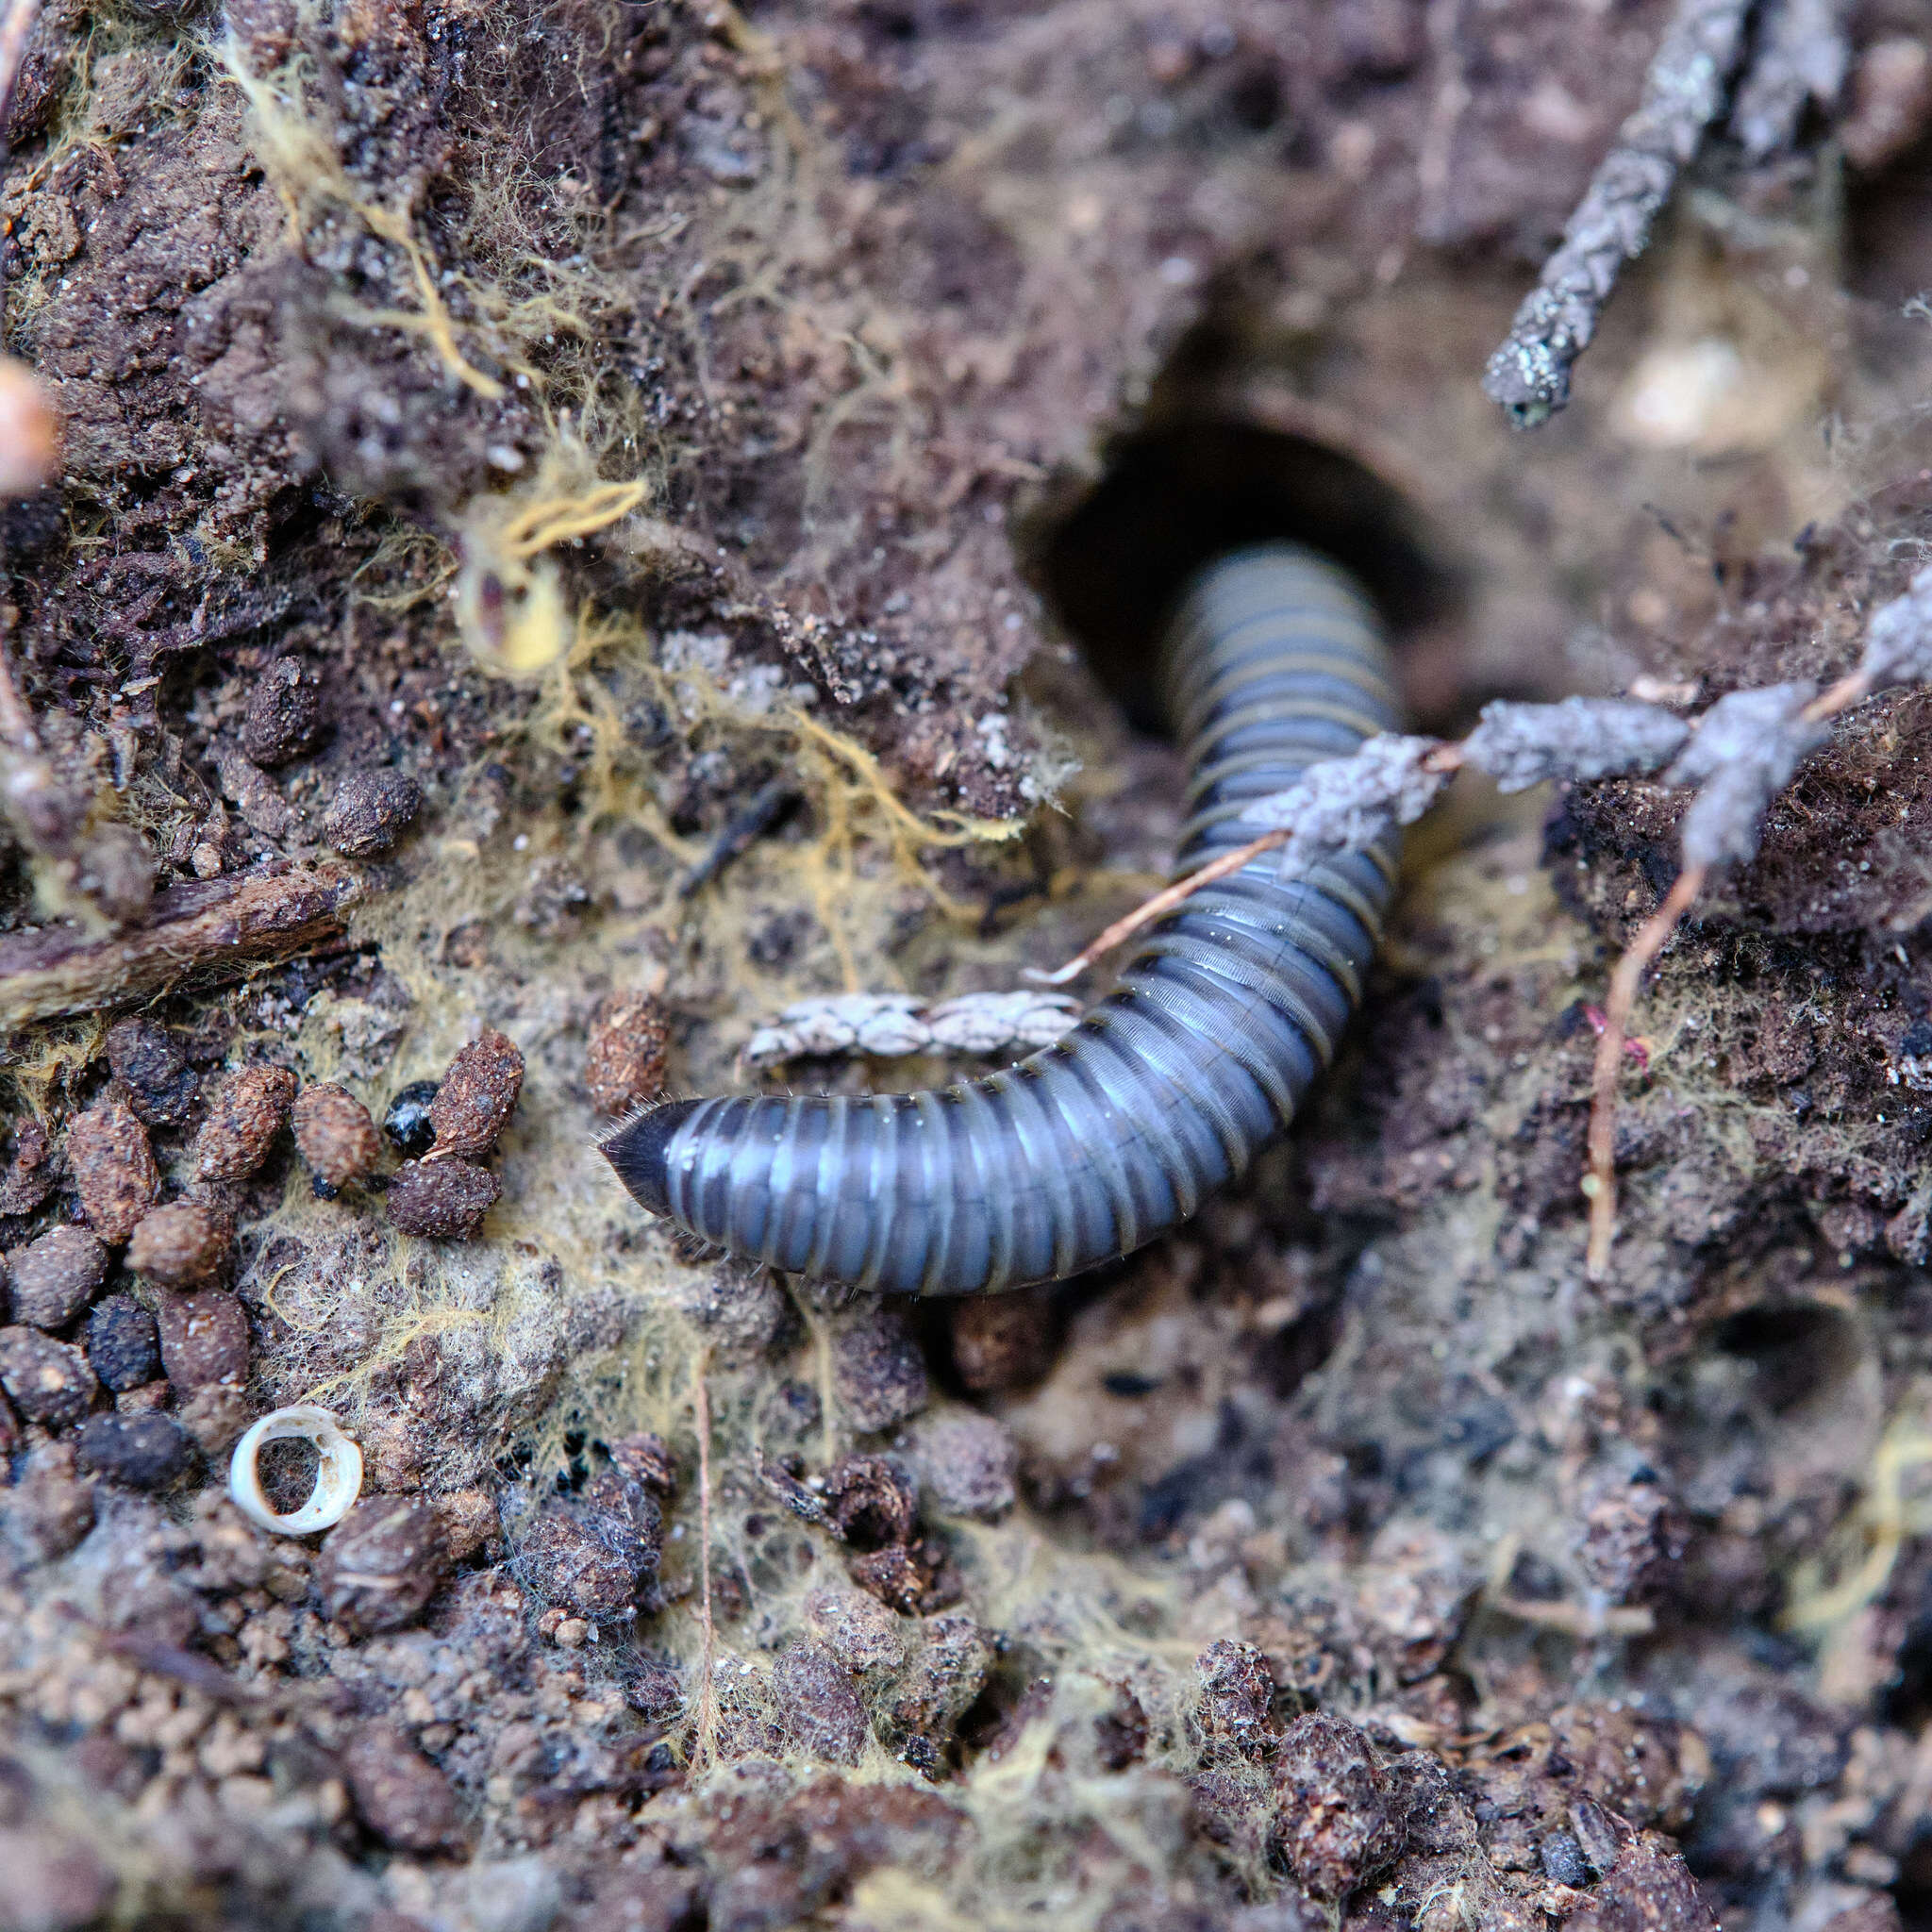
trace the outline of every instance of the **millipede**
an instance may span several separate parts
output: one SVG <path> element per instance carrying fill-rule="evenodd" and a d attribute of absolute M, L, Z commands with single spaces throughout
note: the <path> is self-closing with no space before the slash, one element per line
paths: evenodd
<path fill-rule="evenodd" d="M 1111 990 L 1057 1042 L 993 1074 L 912 1093 L 866 1096 L 746 1096 L 661 1101 L 621 1124 L 599 1145 L 639 1204 L 708 1246 L 789 1273 L 876 1291 L 949 1295 L 990 1292 L 1062 1279 L 1130 1252 L 1183 1222 L 1285 1131 L 1356 1008 L 1393 887 L 1397 855 L 1393 837 L 1288 878 L 1267 856 L 1200 890 L 1144 935 Z M 1189 874 L 1253 837 L 1240 816 L 1254 800 L 1285 791 L 1309 763 L 1352 754 L 1366 737 L 1398 726 L 1399 708 L 1383 625 L 1364 591 L 1341 565 L 1303 546 L 1275 541 L 1230 551 L 1206 563 L 1186 584 L 1161 641 L 1158 676 L 1167 717 L 1188 758 L 1189 780 L 1174 876 Z"/>

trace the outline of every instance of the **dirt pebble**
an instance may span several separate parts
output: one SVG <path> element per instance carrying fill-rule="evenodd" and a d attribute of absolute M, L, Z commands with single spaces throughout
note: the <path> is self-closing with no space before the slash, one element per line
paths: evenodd
<path fill-rule="evenodd" d="M 104 1386 L 116 1393 L 150 1383 L 161 1373 L 158 1324 L 153 1314 L 129 1294 L 117 1292 L 103 1299 L 94 1308 L 85 1329 L 85 1348 L 91 1366 Z"/>
<path fill-rule="evenodd" d="M 125 1257 L 132 1272 L 168 1288 L 186 1288 L 210 1279 L 222 1270 L 234 1245 L 234 1225 L 228 1216 L 196 1202 L 177 1202 L 152 1208 L 134 1228 Z"/>
<path fill-rule="evenodd" d="M 287 1122 L 297 1085 L 295 1074 L 281 1067 L 258 1065 L 241 1068 L 227 1077 L 217 1091 L 194 1142 L 192 1166 L 199 1180 L 239 1180 L 253 1174 L 267 1158 L 275 1139 Z"/>
<path fill-rule="evenodd" d="M 1051 1298 L 1042 1291 L 1024 1290 L 998 1296 L 963 1297 L 946 1308 L 955 1370 L 965 1388 L 974 1394 L 989 1394 L 1024 1388 L 1043 1378 L 1053 1366 L 1057 1328 Z"/>
<path fill-rule="evenodd" d="M 1231 1757 L 1257 1759 L 1269 1754 L 1279 1738 L 1272 1714 L 1274 1686 L 1266 1656 L 1256 1645 L 1234 1639 L 1222 1639 L 1200 1655 L 1194 1664 L 1200 1693 L 1194 1711 L 1204 1760 Z"/>
<path fill-rule="evenodd" d="M 70 1173 L 84 1215 L 103 1241 L 113 1244 L 125 1241 L 159 1191 L 159 1177 L 146 1128 L 127 1104 L 108 1099 L 76 1116 L 68 1129 L 65 1151 Z"/>
<path fill-rule="evenodd" d="M 799 1641 L 781 1652 L 774 1667 L 773 1681 L 789 1735 L 795 1747 L 808 1756 L 831 1763 L 856 1765 L 862 1757 L 869 1731 L 865 1710 L 848 1673 L 827 1647 Z"/>
<path fill-rule="evenodd" d="M 408 1161 L 394 1172 L 385 1198 L 391 1222 L 402 1233 L 436 1239 L 469 1240 L 476 1234 L 489 1208 L 502 1195 L 501 1182 L 489 1171 L 460 1159 Z"/>
<path fill-rule="evenodd" d="M 25 1420 L 57 1429 L 71 1427 L 86 1415 L 99 1391 L 95 1378 L 81 1351 L 25 1326 L 0 1327 L 0 1384 Z"/>
<path fill-rule="evenodd" d="M 187 1473 L 193 1457 L 190 1441 L 180 1423 L 163 1412 L 130 1415 L 101 1413 L 87 1418 L 74 1439 L 78 1467 L 133 1490 L 158 1491 L 170 1488 Z"/>
<path fill-rule="evenodd" d="M 420 812 L 424 796 L 416 781 L 405 774 L 387 771 L 349 773 L 341 782 L 324 816 L 323 834 L 327 843 L 344 856 L 358 858 L 375 857 L 391 849 L 402 832 Z"/>
<path fill-rule="evenodd" d="M 519 1570 L 540 1599 L 598 1624 L 628 1614 L 645 1579 L 656 1571 L 660 1546 L 661 1518 L 652 1521 L 657 1507 L 647 1497 L 627 1495 L 619 1487 L 599 1488 L 594 1477 L 578 1503 L 557 1498 L 545 1504 L 513 1539 Z M 650 1507 L 641 1519 L 636 1505 L 641 1500 Z"/>
<path fill-rule="evenodd" d="M 161 1359 L 168 1381 L 181 1399 L 208 1388 L 240 1389 L 247 1375 L 250 1343 L 246 1312 L 236 1296 L 219 1291 L 187 1294 L 166 1294 L 160 1298 L 157 1313 Z"/>
<path fill-rule="evenodd" d="M 601 1113 L 612 1117 L 660 1096 L 663 1091 L 669 1024 L 658 1002 L 646 993 L 616 993 L 605 1001 L 593 1021 L 585 1060 L 584 1086 L 593 1107 Z"/>
<path fill-rule="evenodd" d="M 994 1520 L 1012 1507 L 1016 1495 L 1017 1449 L 1010 1435 L 996 1419 L 969 1409 L 955 1407 L 919 1417 L 908 1430 L 903 1450 L 922 1491 L 941 1513 Z"/>
<path fill-rule="evenodd" d="M 178 1043 L 165 1028 L 146 1019 L 133 1018 L 118 1021 L 107 1033 L 106 1046 L 109 1066 L 126 1091 L 129 1107 L 147 1124 L 177 1125 L 189 1118 L 200 1082 Z"/>
<path fill-rule="evenodd" d="M 419 1617 L 441 1587 L 449 1563 L 439 1513 L 428 1503 L 409 1498 L 369 1498 L 359 1502 L 326 1537 L 316 1565 L 315 1581 L 327 1615 L 358 1638 L 402 1628 Z"/>
<path fill-rule="evenodd" d="M 1365 1734 L 1346 1720 L 1310 1714 L 1296 1721 L 1284 1734 L 1275 1769 L 1275 1840 L 1296 1879 L 1313 1897 L 1329 1902 L 1343 1900 L 1400 1857 L 1406 1838 L 1406 1817 Z"/>
<path fill-rule="evenodd" d="M 242 734 L 242 749 L 252 763 L 270 771 L 291 763 L 314 747 L 321 733 L 322 707 L 319 676 L 300 659 L 285 656 L 272 663 L 254 684 Z"/>
<path fill-rule="evenodd" d="M 487 1026 L 477 1040 L 461 1049 L 451 1061 L 429 1109 L 435 1138 L 432 1151 L 435 1157 L 476 1157 L 489 1153 L 514 1110 L 525 1076 L 524 1055 L 505 1034 Z"/>
<path fill-rule="evenodd" d="M 406 1851 L 431 1853 L 454 1847 L 462 1841 L 457 1796 L 446 1775 L 399 1730 L 385 1724 L 368 1724 L 355 1734 L 342 1754 L 342 1771 L 357 1810 L 366 1827 L 388 1844 Z"/>
<path fill-rule="evenodd" d="M 63 1327 L 79 1313 L 105 1280 L 108 1260 L 108 1250 L 93 1233 L 72 1224 L 57 1227 L 7 1257 L 12 1315 L 17 1320 L 49 1331 Z"/>
<path fill-rule="evenodd" d="M 905 1421 L 924 1407 L 931 1395 L 926 1365 L 901 1310 L 876 1299 L 860 1298 L 846 1311 L 827 1318 L 835 1389 L 851 1427 L 865 1434 L 879 1431 Z"/>
<path fill-rule="evenodd" d="M 293 1105 L 291 1123 L 297 1149 L 319 1179 L 330 1189 L 340 1189 L 367 1176 L 379 1166 L 383 1154 L 382 1140 L 368 1109 L 344 1088 L 335 1083 L 316 1083 L 304 1088 Z"/>

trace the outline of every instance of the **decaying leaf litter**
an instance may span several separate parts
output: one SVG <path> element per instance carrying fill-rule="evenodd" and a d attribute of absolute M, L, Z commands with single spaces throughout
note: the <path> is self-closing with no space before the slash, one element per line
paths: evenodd
<path fill-rule="evenodd" d="M 1924 12 L 1908 4 L 1850 9 L 1843 76 L 1773 145 L 1721 122 L 1603 316 L 1565 415 L 1525 441 L 1495 418 L 1476 377 L 1641 89 L 1673 9 L 1374 5 L 1335 7 L 576 12 L 44 13 L 20 82 L 6 187 L 8 344 L 49 384 L 65 428 L 60 484 L 7 513 L 13 665 L 58 785 L 153 856 L 160 918 L 120 933 L 34 930 L 81 889 L 24 841 L 12 861 L 9 1255 L 82 1216 L 71 1136 L 90 1109 L 215 1232 L 162 1250 L 191 1271 L 230 1227 L 212 1286 L 168 1287 L 113 1256 L 96 1289 L 9 1264 L 6 1842 L 43 1924 L 153 1913 L 235 1924 L 1000 1924 L 1046 1907 L 1088 1924 L 1296 1925 L 1334 1893 L 1344 1923 L 1649 1924 L 1727 1919 L 1877 1927 L 1923 1907 L 1924 1483 L 1922 786 L 1912 695 L 1861 707 L 1770 809 L 1762 841 L 1658 958 L 1617 1110 L 1622 1228 L 1601 1283 L 1582 1269 L 1592 1004 L 1676 869 L 1677 793 L 1617 779 L 1513 815 L 1463 782 L 1417 841 L 1406 910 L 1349 1060 L 1271 1171 L 1110 1279 L 926 1317 L 687 1262 L 585 1174 L 594 1108 L 660 1058 L 678 1086 L 721 1086 L 758 1024 L 807 997 L 995 991 L 1067 957 L 1152 886 L 1176 828 L 1171 755 L 1127 733 L 1040 612 L 1056 531 L 1126 430 L 1168 450 L 1210 412 L 1345 446 L 1398 479 L 1465 584 L 1408 659 L 1425 728 L 1458 736 L 1487 699 L 1684 691 L 1679 707 L 1847 670 L 1924 560 Z M 248 1066 L 343 1088 L 375 1121 L 491 1027 L 520 1051 L 523 1088 L 491 1152 L 446 1154 L 503 1191 L 472 1241 L 405 1235 L 359 1175 L 325 1200 L 281 1124 L 252 1170 L 202 1177 L 211 1109 Z M 323 1545 L 261 1539 L 213 1482 L 227 1431 L 304 1397 L 337 1407 L 365 1449 L 365 1506 Z M 804 803 L 684 901 L 677 888 L 774 781 Z M 424 800 L 373 853 L 349 839 L 396 780 Z M 248 975 L 196 940 L 248 906 Z"/>

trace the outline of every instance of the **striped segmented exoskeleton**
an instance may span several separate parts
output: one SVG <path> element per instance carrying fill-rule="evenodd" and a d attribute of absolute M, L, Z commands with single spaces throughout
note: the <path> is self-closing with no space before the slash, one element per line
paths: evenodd
<path fill-rule="evenodd" d="M 1182 1221 L 1284 1130 L 1355 1008 L 1392 887 L 1396 857 L 1391 841 L 1284 880 L 1269 855 L 1199 891 L 1145 935 L 1110 992 L 1058 1042 L 992 1075 L 918 1093 L 864 1097 L 736 1097 L 662 1102 L 619 1125 L 601 1147 L 632 1195 L 705 1243 L 790 1272 L 878 1291 L 962 1295 L 1059 1279 L 1132 1250 Z M 1251 801 L 1285 790 L 1309 762 L 1352 754 L 1364 738 L 1398 724 L 1389 656 L 1374 608 L 1346 572 L 1300 546 L 1273 544 L 1236 551 L 1204 567 L 1188 586 L 1163 641 L 1161 674 L 1168 712 L 1191 766 L 1176 874 L 1191 872 L 1253 837 L 1239 816 Z"/>

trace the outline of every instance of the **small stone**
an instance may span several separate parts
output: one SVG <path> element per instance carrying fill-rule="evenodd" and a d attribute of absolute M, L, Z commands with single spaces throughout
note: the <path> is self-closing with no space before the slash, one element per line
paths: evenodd
<path fill-rule="evenodd" d="M 374 1834 L 397 1850 L 427 1854 L 461 1843 L 459 1814 L 455 1792 L 444 1774 L 399 1731 L 388 1725 L 369 1724 L 358 1730 L 342 1752 L 342 1773 L 358 1815 Z"/>
<path fill-rule="evenodd" d="M 961 1718 L 979 1697 L 991 1673 L 995 1654 L 989 1635 L 971 1617 L 956 1613 L 930 1617 L 923 1625 L 924 1642 L 897 1682 L 886 1712 L 887 1729 L 907 1759 L 929 1771 L 938 1767 Z"/>
<path fill-rule="evenodd" d="M 246 1312 L 236 1296 L 216 1291 L 191 1294 L 162 1296 L 158 1310 L 160 1353 L 167 1378 L 181 1398 L 208 1386 L 239 1389 L 245 1381 L 249 1360 L 249 1332 Z"/>
<path fill-rule="evenodd" d="M 1719 1920 L 1701 1893 L 1696 1880 L 1675 1847 L 1659 1834 L 1643 1830 L 1620 1851 L 1612 1867 L 1584 1908 L 1565 1922 L 1565 1932 L 1718 1932 Z"/>
<path fill-rule="evenodd" d="M 835 1389 L 851 1426 L 863 1434 L 882 1430 L 909 1418 L 925 1406 L 931 1392 L 925 1364 L 904 1316 L 898 1309 L 874 1298 L 858 1300 L 845 1315 L 827 1318 Z"/>
<path fill-rule="evenodd" d="M 234 1229 L 229 1218 L 196 1202 L 179 1202 L 152 1208 L 134 1228 L 125 1257 L 132 1272 L 168 1288 L 184 1288 L 207 1281 L 221 1271 L 233 1246 Z"/>
<path fill-rule="evenodd" d="M 299 758 L 314 746 L 322 730 L 320 679 L 296 658 L 284 657 L 272 663 L 254 687 L 242 733 L 242 748 L 249 760 L 264 769 L 276 769 Z"/>
<path fill-rule="evenodd" d="M 962 1297 L 947 1306 L 954 1367 L 963 1386 L 973 1393 L 996 1393 L 1026 1387 L 1043 1378 L 1052 1367 L 1057 1351 L 1058 1328 L 1049 1291 L 1024 1290 L 996 1296 Z"/>
<path fill-rule="evenodd" d="M 175 1416 L 208 1462 L 214 1463 L 228 1452 L 256 1417 L 245 1388 L 215 1383 L 197 1389 L 180 1402 Z"/>
<path fill-rule="evenodd" d="M 314 1576 L 328 1616 L 358 1637 L 400 1628 L 414 1621 L 427 1606 L 443 1580 L 449 1561 L 437 1511 L 427 1503 L 403 1498 L 374 1498 L 358 1503 L 324 1541 Z"/>
<path fill-rule="evenodd" d="M 742 1368 L 759 1358 L 796 1319 L 791 1302 L 765 1267 L 727 1257 L 708 1267 L 679 1269 L 672 1275 L 665 1291 L 675 1310 L 703 1333 L 711 1358 L 724 1368 Z"/>
<path fill-rule="evenodd" d="M 525 1059 L 516 1045 L 503 1033 L 487 1026 L 477 1040 L 459 1051 L 449 1065 L 430 1108 L 436 1156 L 475 1157 L 487 1153 L 494 1144 L 517 1104 L 525 1074 Z"/>
<path fill-rule="evenodd" d="M 1640 1603 L 1658 1599 L 1680 1578 L 1691 1527 L 1683 1509 L 1667 1491 L 1652 1482 L 1624 1482 L 1608 1474 L 1589 1487 L 1575 1546 L 1580 1566 L 1591 1584 L 1613 1603 Z"/>
<path fill-rule="evenodd" d="M 116 1392 L 137 1389 L 153 1381 L 161 1373 L 158 1328 L 154 1316 L 129 1294 L 118 1293 L 106 1298 L 94 1307 L 85 1332 L 86 1354 L 96 1375 L 106 1388 Z"/>
<path fill-rule="evenodd" d="M 439 1083 L 430 1079 L 408 1083 L 392 1097 L 383 1118 L 382 1130 L 399 1153 L 415 1159 L 427 1153 L 435 1142 L 435 1129 L 430 1110 L 439 1090 Z"/>
<path fill-rule="evenodd" d="M 387 852 L 420 810 L 424 797 L 417 782 L 400 772 L 353 772 L 342 780 L 324 817 L 323 833 L 325 841 L 340 853 L 352 858 L 369 858 Z"/>
<path fill-rule="evenodd" d="M 658 1553 L 658 1541 L 641 1529 L 630 1508 L 581 1505 L 558 1499 L 546 1504 L 514 1540 L 518 1567 L 535 1593 L 548 1603 L 600 1624 L 630 1614 L 644 1579 L 655 1571 Z"/>
<path fill-rule="evenodd" d="M 1552 1883 L 1578 1890 L 1586 1888 L 1591 1883 L 1591 1872 L 1576 1835 L 1567 1830 L 1557 1830 L 1543 1837 L 1538 1845 L 1539 1858 L 1544 1874 Z"/>
<path fill-rule="evenodd" d="M 341 1085 L 320 1082 L 303 1089 L 292 1108 L 292 1124 L 297 1149 L 318 1177 L 333 1190 L 361 1179 L 378 1168 L 383 1153 L 381 1138 L 367 1108 Z"/>
<path fill-rule="evenodd" d="M 83 1213 L 103 1241 L 114 1243 L 125 1241 L 159 1190 L 159 1178 L 145 1127 L 126 1104 L 108 1099 L 80 1114 L 71 1123 L 66 1139 L 66 1158 Z"/>
<path fill-rule="evenodd" d="M 594 1108 L 612 1117 L 662 1095 L 669 1026 L 658 1003 L 646 993 L 618 993 L 604 1002 L 593 1022 L 585 1061 L 585 1088 Z"/>
<path fill-rule="evenodd" d="M 928 1538 L 910 1544 L 898 1544 L 847 1556 L 847 1574 L 858 1586 L 904 1615 L 926 1615 L 959 1600 L 963 1585 L 941 1545 Z"/>
<path fill-rule="evenodd" d="M 792 1744 L 808 1756 L 828 1762 L 856 1766 L 862 1757 L 869 1731 L 865 1710 L 848 1674 L 827 1649 L 809 1642 L 794 1642 L 779 1655 L 774 1669 L 774 1687 Z"/>
<path fill-rule="evenodd" d="M 1275 1688 L 1266 1657 L 1255 1644 L 1225 1638 L 1215 1642 L 1196 1659 L 1195 1669 L 1201 1690 L 1194 1714 L 1204 1762 L 1233 1757 L 1260 1759 L 1274 1748 L 1278 1735 L 1272 1713 Z"/>
<path fill-rule="evenodd" d="M 74 1426 L 86 1416 L 98 1391 L 98 1384 L 81 1351 L 30 1328 L 17 1325 L 0 1328 L 0 1383 L 24 1419 L 57 1429 Z"/>
<path fill-rule="evenodd" d="M 857 1548 L 867 1549 L 908 1543 L 917 1523 L 918 1491 L 908 1472 L 883 1456 L 851 1455 L 841 1459 L 824 1477 L 824 1489 L 829 1518 L 841 1536 Z"/>
<path fill-rule="evenodd" d="M 452 1563 L 465 1561 L 502 1533 L 497 1500 L 486 1489 L 471 1488 L 437 1496 L 433 1501 L 441 1523 L 445 1546 Z"/>
<path fill-rule="evenodd" d="M 62 1328 L 78 1314 L 105 1280 L 109 1257 L 103 1243 L 91 1231 L 72 1224 L 58 1227 L 7 1257 L 13 1315 L 19 1320 L 43 1329 Z"/>
<path fill-rule="evenodd" d="M 392 1174 L 386 1198 L 391 1223 L 402 1233 L 436 1239 L 468 1240 L 475 1235 L 489 1208 L 501 1196 L 501 1184 L 493 1174 L 461 1159 L 407 1162 Z"/>
<path fill-rule="evenodd" d="M 0 1178 L 0 1216 L 25 1215 L 39 1208 L 55 1187 L 51 1159 L 51 1144 L 47 1133 L 39 1122 L 27 1117 L 16 1122 L 12 1155 L 4 1178 Z"/>
<path fill-rule="evenodd" d="M 73 1832 L 31 1824 L 0 1832 L 0 1872 L 5 1872 L 5 1924 L 25 1932 L 77 1932 L 103 1920 L 116 1901 L 119 1886 L 111 1869 L 100 1854 Z"/>
<path fill-rule="evenodd" d="M 257 1064 L 237 1070 L 223 1083 L 195 1139 L 192 1157 L 196 1176 L 203 1180 L 239 1180 L 253 1174 L 266 1160 L 275 1141 L 287 1121 L 297 1086 L 296 1076 L 285 1068 Z"/>
<path fill-rule="evenodd" d="M 1391 1864 L 1404 1850 L 1407 1820 L 1364 1733 L 1344 1720 L 1311 1714 L 1299 1719 L 1285 1732 L 1276 1762 L 1274 1838 L 1292 1874 L 1307 1892 L 1325 1902 L 1339 1902 Z"/>
<path fill-rule="evenodd" d="M 1005 1513 L 1015 1503 L 1018 1453 L 1012 1438 L 997 1420 L 971 1409 L 951 1408 L 919 1418 L 908 1430 L 904 1452 L 923 1492 L 941 1513 L 991 1520 Z"/>
<path fill-rule="evenodd" d="M 178 1124 L 187 1119 L 199 1087 L 198 1075 L 189 1067 L 185 1054 L 167 1030 L 151 1021 L 137 1018 L 119 1021 L 107 1034 L 106 1045 L 109 1067 L 127 1091 L 129 1107 L 147 1124 Z"/>
<path fill-rule="evenodd" d="M 75 1438 L 76 1462 L 81 1469 L 125 1486 L 142 1491 L 159 1491 L 171 1487 L 187 1473 L 192 1459 L 189 1437 L 174 1417 L 159 1413 L 130 1415 L 104 1413 L 88 1417 Z"/>
<path fill-rule="evenodd" d="M 821 1589 L 813 1591 L 804 1604 L 806 1620 L 814 1637 L 853 1677 L 875 1681 L 897 1670 L 907 1657 L 908 1646 L 908 1627 L 901 1619 L 870 1594 L 857 1590 Z"/>
<path fill-rule="evenodd" d="M 31 1561 L 53 1562 L 77 1546 L 93 1527 L 95 1517 L 93 1487 L 76 1474 L 72 1445 L 64 1442 L 40 1444 L 27 1455 L 25 1469 L 6 1494 L 6 1507 L 0 1510 L 0 1528 L 8 1541 Z"/>
<path fill-rule="evenodd" d="M 628 1478 L 660 1499 L 669 1498 L 675 1490 L 675 1463 L 671 1450 L 662 1438 L 650 1431 L 641 1431 L 608 1445 L 612 1463 Z"/>

